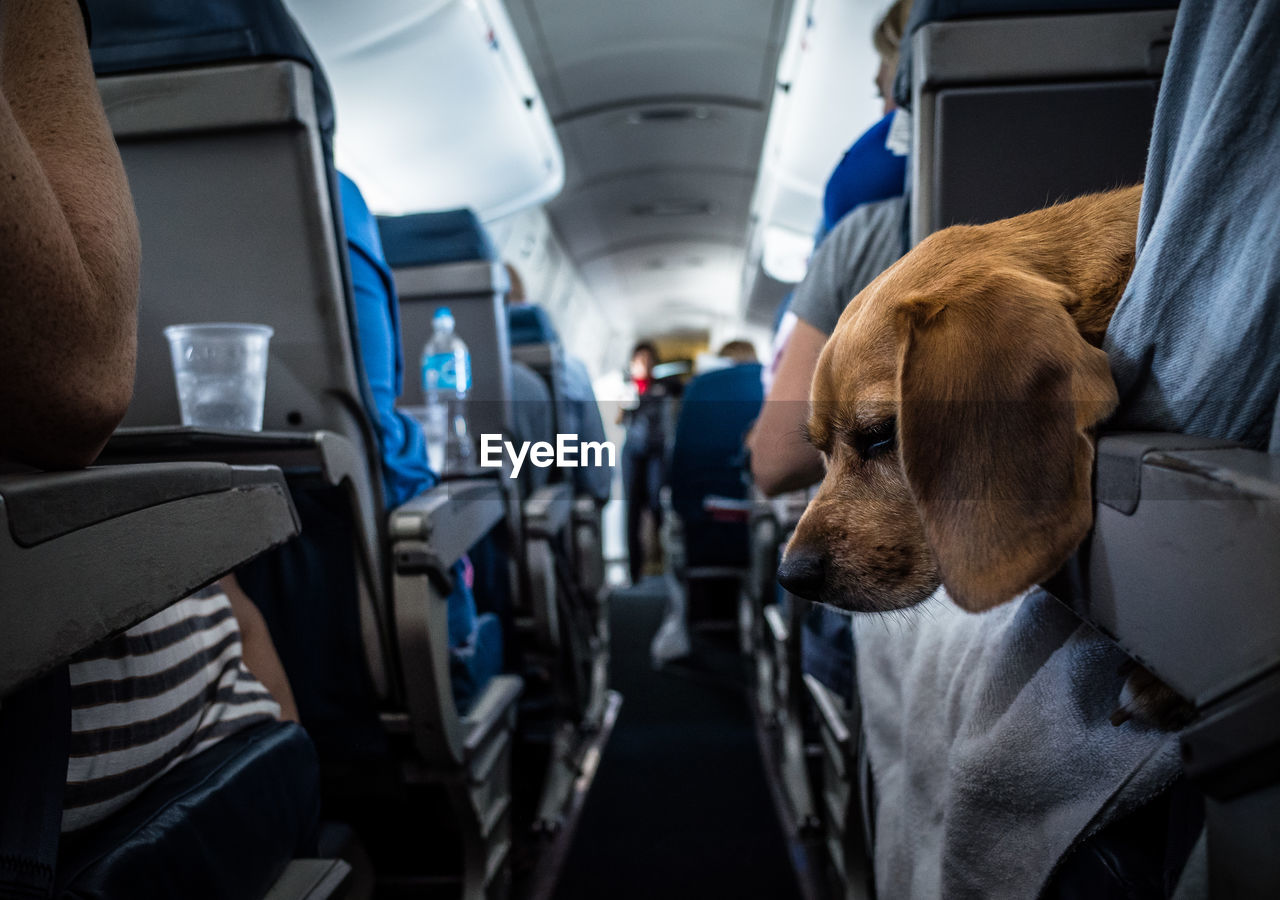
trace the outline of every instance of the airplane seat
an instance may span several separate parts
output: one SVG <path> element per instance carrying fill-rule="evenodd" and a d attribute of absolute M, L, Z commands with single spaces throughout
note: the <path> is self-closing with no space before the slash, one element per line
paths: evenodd
<path fill-rule="evenodd" d="M 844 773 L 844 755 L 831 756 L 832 748 L 849 748 L 848 729 L 842 698 L 805 671 L 805 619 L 817 605 L 789 594 L 777 583 L 776 574 L 784 549 L 810 500 L 811 491 L 797 491 L 756 503 L 752 512 L 753 540 L 752 551 L 754 567 L 769 566 L 763 577 L 753 568 L 755 585 L 745 592 L 754 607 L 752 618 L 755 665 L 755 698 L 757 710 L 768 727 L 768 759 L 798 834 L 813 835 L 821 823 L 831 833 L 832 826 L 841 821 L 823 801 L 829 798 L 823 789 L 843 790 L 846 797 L 858 795 L 844 786 L 824 780 L 824 767 L 813 764 L 824 757 L 828 769 L 833 766 Z M 816 726 L 821 725 L 820 713 L 841 710 L 835 739 L 824 744 Z M 841 828 L 836 843 L 828 837 L 828 848 L 834 853 L 835 843 L 851 845 Z M 834 854 L 830 860 L 842 876 L 846 868 Z"/>
<path fill-rule="evenodd" d="M 498 254 L 486 229 L 471 209 L 377 218 L 386 261 L 394 273 L 396 290 L 400 300 L 401 344 L 406 366 L 416 373 L 422 349 L 431 336 L 433 315 L 441 307 L 449 307 L 456 322 L 455 333 L 467 343 L 472 361 L 472 382 L 467 403 L 469 427 L 474 440 L 482 433 L 510 434 L 512 392 L 510 354 L 502 302 L 510 286 Z M 419 407 L 425 402 L 420 376 L 406 378 L 400 404 L 408 408 Z"/>
<path fill-rule="evenodd" d="M 371 392 L 360 349 L 357 319 L 322 71 L 280 2 L 236 2 L 198 3 L 104 4 L 99 86 L 133 191 L 145 249 L 140 308 L 138 387 L 123 428 L 105 452 L 110 462 L 157 458 L 276 461 L 287 471 L 307 536 L 240 574 L 265 614 L 319 750 L 327 799 L 356 784 L 397 800 L 422 788 L 447 795 L 460 855 L 444 861 L 444 874 L 475 894 L 502 881 L 509 844 L 509 747 L 520 678 L 502 675 L 489 679 L 468 707 L 459 708 L 453 692 L 448 605 L 462 555 L 500 521 L 504 510 L 494 484 L 462 482 L 429 490 L 389 509 Z M 211 319 L 272 325 L 263 432 L 236 433 L 180 428 L 164 325 Z"/>
<path fill-rule="evenodd" d="M 0 617 L 4 622 L 0 672 L 0 811 L 0 892 L 7 896 L 164 897 L 189 895 L 197 888 L 208 897 L 261 897 L 270 890 L 297 897 L 280 885 L 305 870 L 321 870 L 328 885 L 313 896 L 329 896 L 348 877 L 349 867 L 339 860 L 300 860 L 314 854 L 319 800 L 314 750 L 303 730 L 293 723 L 269 722 L 240 731 L 188 760 L 146 787 L 142 795 L 95 826 L 59 836 L 69 748 L 70 700 L 66 663 L 103 640 L 157 612 L 253 556 L 298 534 L 298 520 L 279 469 L 232 467 L 220 463 L 190 462 L 103 467 L 75 472 L 0 474 Z M 267 798 L 255 813 L 262 830 L 250 835 L 230 824 L 243 819 L 244 796 Z M 92 568 L 92 590 L 86 591 L 86 572 Z"/>
<path fill-rule="evenodd" d="M 508 308 L 508 326 L 510 343 L 513 347 L 525 345 L 560 344 L 559 336 L 545 309 L 536 303 L 522 303 Z"/>
<path fill-rule="evenodd" d="M 660 663 L 689 653 L 688 626 L 691 600 L 698 600 L 701 590 L 733 585 L 736 609 L 740 609 L 740 596 L 749 577 L 751 565 L 750 514 L 754 504 L 749 495 L 745 445 L 746 434 L 764 402 L 761 367 L 758 363 L 742 363 L 697 375 L 685 385 L 669 448 L 667 488 L 663 492 L 663 537 L 670 595 L 667 613 L 652 643 L 653 658 Z"/>
<path fill-rule="evenodd" d="M 988 222 L 1044 207 L 1045 203 L 1141 181 L 1160 80 L 1175 15 L 1172 0 L 1128 0 L 1119 4 L 1088 0 L 936 0 L 913 5 L 894 94 L 911 111 L 912 145 L 908 179 L 910 188 L 909 241 L 912 246 L 929 234 L 951 224 Z"/>
<path fill-rule="evenodd" d="M 166 773 L 123 809 L 97 826 L 65 835 L 59 857 L 56 896 L 66 898 L 169 897 L 192 896 L 191 872 L 201 872 L 200 896 L 231 898 L 264 897 L 290 860 L 315 856 L 320 813 L 319 768 L 314 746 L 303 729 L 293 722 L 269 722 L 239 731 Z M 246 799 L 253 797 L 253 840 L 247 840 L 243 827 Z"/>
<path fill-rule="evenodd" d="M 533 302 L 508 306 L 508 329 L 513 359 L 526 365 L 542 377 L 551 392 L 556 433 L 577 434 L 580 441 L 604 442 L 605 438 L 603 423 L 586 368 L 580 360 L 567 356 L 558 334 L 546 310 Z M 575 582 L 590 596 L 600 597 L 605 581 L 604 569 L 602 507 L 609 500 L 612 484 L 612 469 L 599 467 L 577 469 L 562 477 L 573 482 L 574 490 L 571 544 L 574 554 Z"/>
<path fill-rule="evenodd" d="M 389 506 L 398 506 L 438 480 L 428 464 L 423 435 L 416 420 L 394 409 L 396 399 L 402 391 L 405 366 L 399 343 L 399 306 L 395 293 L 393 276 L 385 260 L 376 223 L 357 185 L 344 174 L 339 173 L 343 225 L 347 239 L 358 330 L 369 386 L 375 405 L 370 409 L 378 433 L 385 493 Z M 449 640 L 452 668 L 452 687 L 459 709 L 465 712 L 491 678 L 502 670 L 502 631 L 492 610 L 479 614 L 474 592 L 458 583 L 449 598 Z M 460 562 L 454 568 L 455 582 L 466 573 Z"/>
<path fill-rule="evenodd" d="M 531 690 L 526 698 L 526 725 L 540 714 L 549 719 L 551 751 L 535 818 L 538 827 L 557 828 L 572 792 L 581 742 L 598 729 L 611 702 L 607 687 L 606 635 L 599 626 L 598 605 L 581 595 L 564 563 L 573 517 L 573 489 L 567 481 L 549 482 L 548 471 L 526 464 L 518 479 L 509 478 L 511 465 L 504 455 L 502 469 L 489 470 L 508 501 L 508 530 L 495 536 L 493 559 L 505 561 L 514 573 L 508 582 L 515 586 L 510 620 L 516 627 L 511 641 L 520 648 L 513 662 L 527 671 L 545 673 L 542 697 Z M 511 285 L 495 247 L 474 211 L 462 210 L 379 218 L 379 229 L 399 297 L 404 358 L 415 361 L 431 334 L 435 310 L 447 305 L 455 318 L 457 334 L 467 343 L 472 360 L 472 386 L 467 398 L 468 425 L 475 444 L 487 433 L 510 439 L 554 441 L 556 410 L 551 392 L 538 375 L 512 357 L 504 299 Z M 407 379 L 401 402 L 408 409 L 425 402 L 419 379 Z"/>
<path fill-rule="evenodd" d="M 751 363 L 735 365 L 696 376 L 686 385 L 673 439 L 670 470 L 671 506 L 684 525 L 684 558 L 691 570 L 708 567 L 746 567 L 749 563 L 749 546 L 745 516 L 735 514 L 732 504 L 717 505 L 717 500 L 746 501 L 749 496 L 743 474 L 745 435 L 764 403 L 760 364 Z"/>

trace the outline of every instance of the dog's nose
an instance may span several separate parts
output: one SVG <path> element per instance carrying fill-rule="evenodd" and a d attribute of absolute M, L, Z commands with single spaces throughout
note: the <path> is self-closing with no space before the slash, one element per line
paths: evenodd
<path fill-rule="evenodd" d="M 822 590 L 825 579 L 825 560 L 820 554 L 799 551 L 787 553 L 778 569 L 777 576 L 779 583 L 789 592 L 807 600 L 817 600 Z"/>

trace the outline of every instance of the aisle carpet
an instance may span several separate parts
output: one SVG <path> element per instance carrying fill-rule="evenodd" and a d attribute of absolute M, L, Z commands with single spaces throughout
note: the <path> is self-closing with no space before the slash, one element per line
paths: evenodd
<path fill-rule="evenodd" d="M 695 636 L 693 657 L 656 672 L 650 664 L 648 646 L 661 618 L 665 596 L 661 578 L 650 578 L 635 587 L 615 592 L 611 601 L 612 687 L 624 694 L 623 706 L 584 809 L 556 894 L 557 900 L 681 900 L 685 898 L 799 898 L 784 836 L 776 816 L 757 747 L 747 697 L 743 663 L 732 635 Z"/>

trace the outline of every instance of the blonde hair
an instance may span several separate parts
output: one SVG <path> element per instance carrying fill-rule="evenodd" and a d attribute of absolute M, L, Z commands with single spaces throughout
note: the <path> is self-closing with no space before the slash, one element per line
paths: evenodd
<path fill-rule="evenodd" d="M 877 24 L 872 35 L 874 47 L 887 64 L 896 68 L 899 54 L 911 9 L 913 0 L 897 0 L 886 12 Z"/>

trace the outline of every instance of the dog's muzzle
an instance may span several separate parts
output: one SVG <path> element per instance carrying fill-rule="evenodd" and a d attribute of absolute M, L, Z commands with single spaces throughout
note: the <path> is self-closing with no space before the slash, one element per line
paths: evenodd
<path fill-rule="evenodd" d="M 826 578 L 826 561 L 822 554 L 798 550 L 786 553 L 777 573 L 778 582 L 789 592 L 806 600 L 818 601 L 822 592 Z"/>

